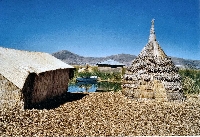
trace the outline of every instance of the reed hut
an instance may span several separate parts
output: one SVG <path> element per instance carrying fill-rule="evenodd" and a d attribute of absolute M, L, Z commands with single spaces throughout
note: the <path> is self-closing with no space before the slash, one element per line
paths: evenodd
<path fill-rule="evenodd" d="M 183 98 L 181 82 L 181 78 L 179 74 L 178 75 L 178 70 L 172 61 L 164 52 L 158 43 L 156 39 L 156 37 L 154 27 L 154 20 L 152 20 L 149 39 L 147 44 L 143 49 L 139 55 L 133 61 L 131 66 L 127 68 L 127 70 L 124 75 L 123 78 L 122 92 L 129 97 L 134 98 L 147 98 L 161 100 L 165 101 L 176 100 L 182 100 Z"/>
<path fill-rule="evenodd" d="M 120 72 L 121 73 L 123 68 L 125 65 L 114 60 L 110 59 L 102 62 L 97 63 L 98 69 L 99 71 L 104 72 Z"/>
<path fill-rule="evenodd" d="M 7 107 L 10 108 L 16 107 L 29 108 L 34 104 L 36 104 L 46 100 L 47 99 L 62 95 L 67 91 L 69 79 L 73 76 L 73 67 L 59 60 L 47 53 L 35 52 L 24 51 L 12 49 L 4 48 L 0 47 L 0 103 L 0 107 L 3 108 Z"/>

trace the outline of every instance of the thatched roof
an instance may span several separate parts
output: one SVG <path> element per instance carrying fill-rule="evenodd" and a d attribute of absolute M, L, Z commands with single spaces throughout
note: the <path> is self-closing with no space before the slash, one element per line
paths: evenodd
<path fill-rule="evenodd" d="M 108 59 L 110 60 L 108 60 L 101 62 L 97 63 L 97 65 L 112 65 L 121 66 L 125 66 L 125 65 L 114 60 Z"/>
<path fill-rule="evenodd" d="M 49 54 L 48 53 L 36 52 L 23 51 L 19 50 L 11 49 L 0 47 L 0 74 L 1 74 L 11 82 L 17 86 L 18 88 L 22 89 L 26 79 L 29 74 L 30 73 L 34 73 L 38 74 L 44 72 L 58 69 L 73 68 L 73 67 L 63 62 Z"/>

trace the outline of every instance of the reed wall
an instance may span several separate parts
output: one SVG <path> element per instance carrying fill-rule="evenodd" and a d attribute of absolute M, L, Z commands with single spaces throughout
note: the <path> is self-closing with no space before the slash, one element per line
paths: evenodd
<path fill-rule="evenodd" d="M 25 100 L 25 108 L 28 108 L 33 104 L 39 103 L 52 98 L 56 96 L 58 96 L 66 92 L 67 92 L 69 79 L 69 69 L 56 69 L 58 70 L 54 70 L 41 73 L 37 75 L 35 73 L 31 73 L 28 77 L 26 81 L 23 89 L 23 93 Z"/>

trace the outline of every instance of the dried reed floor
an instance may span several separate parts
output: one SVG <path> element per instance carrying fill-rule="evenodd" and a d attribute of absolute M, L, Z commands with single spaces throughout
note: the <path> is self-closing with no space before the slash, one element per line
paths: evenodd
<path fill-rule="evenodd" d="M 106 92 L 108 93 L 91 93 L 79 100 L 65 103 L 59 107 L 54 109 L 48 110 L 45 109 L 41 110 L 31 109 L 33 110 L 20 110 L 16 109 L 11 111 L 5 110 L 0 112 L 0 135 L 27 135 L 31 136 L 36 135 L 46 136 L 53 135 L 94 135 L 98 136 L 117 135 L 119 136 L 124 135 L 200 135 L 200 100 L 197 98 L 190 99 L 183 103 L 173 103 L 175 102 L 161 103 L 153 101 L 137 101 L 125 98 L 120 92 L 116 93 Z"/>

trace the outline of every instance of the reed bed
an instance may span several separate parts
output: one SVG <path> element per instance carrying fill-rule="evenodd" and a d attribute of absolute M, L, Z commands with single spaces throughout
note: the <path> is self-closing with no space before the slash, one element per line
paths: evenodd
<path fill-rule="evenodd" d="M 124 136 L 137 135 L 137 136 L 144 135 L 184 135 L 200 135 L 200 99 L 196 96 L 189 97 L 185 102 L 160 102 L 153 100 L 136 100 L 127 98 L 120 92 L 106 92 L 102 93 L 91 93 L 83 97 L 82 99 L 65 103 L 57 108 L 48 110 L 46 109 L 39 110 L 35 109 L 29 110 L 16 109 L 12 110 L 0 110 L 0 135 L 7 135 L 12 136 L 16 135 L 29 136 L 58 136 L 62 135 L 71 136 L 115 136 L 113 135 L 119 136 L 126 135 Z"/>

